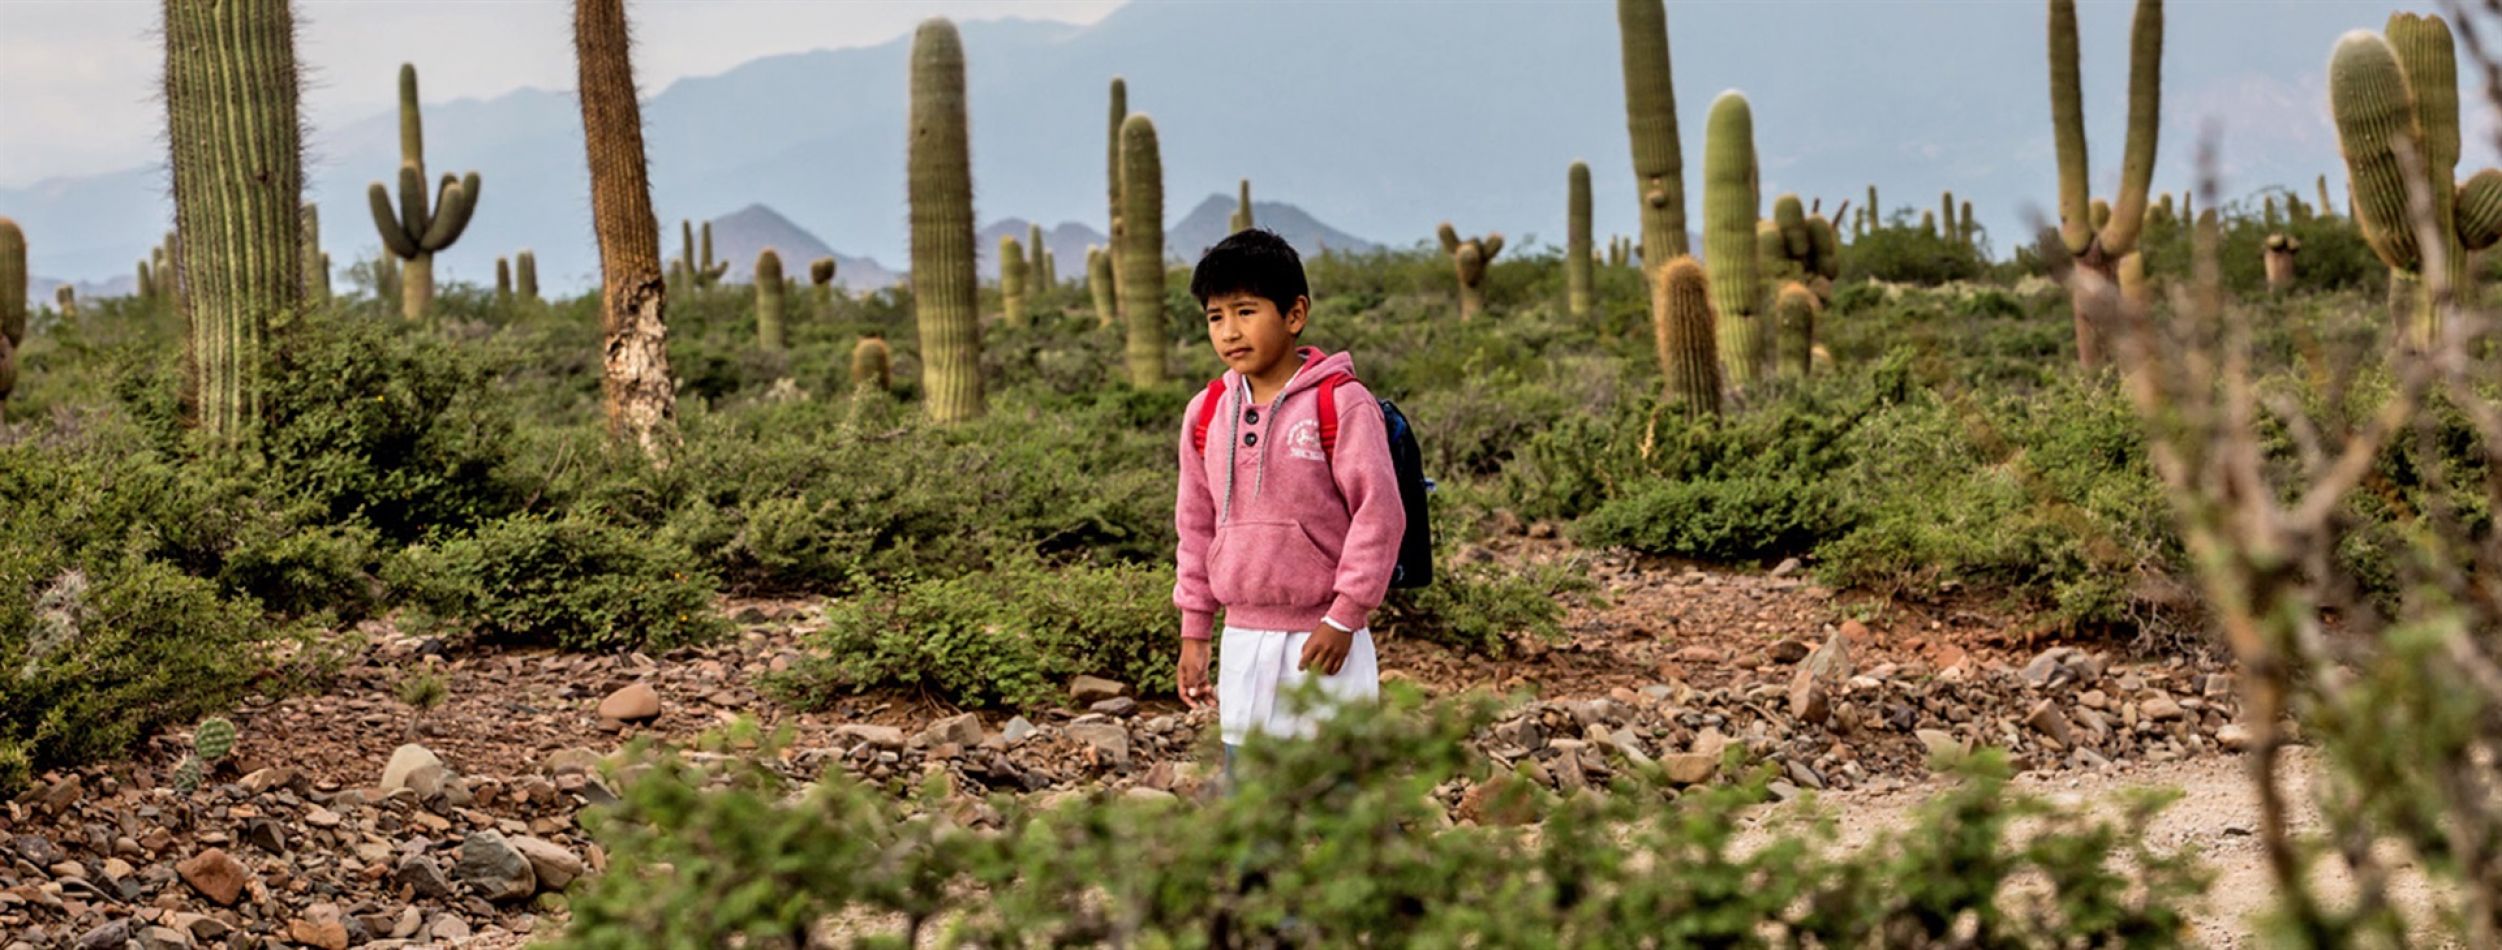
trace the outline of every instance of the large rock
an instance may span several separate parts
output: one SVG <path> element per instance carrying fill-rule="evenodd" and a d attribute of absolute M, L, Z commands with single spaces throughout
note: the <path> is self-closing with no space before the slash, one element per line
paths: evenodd
<path fill-rule="evenodd" d="M 441 899 L 452 897 L 453 893 L 451 884 L 439 865 L 432 857 L 424 854 L 410 854 L 400 860 L 395 872 L 395 882 L 409 886 L 414 893 L 422 897 Z"/>
<path fill-rule="evenodd" d="M 325 950 L 346 950 L 349 945 L 349 934 L 336 906 L 329 903 L 318 903 L 308 908 L 303 916 L 292 920 L 289 925 L 290 938 L 296 943 Z"/>
<path fill-rule="evenodd" d="M 1794 674 L 1788 697 L 1791 714 L 1802 721 L 1821 724 L 1831 715 L 1831 698 L 1854 672 L 1847 638 L 1837 631 L 1802 662 Z"/>
<path fill-rule="evenodd" d="M 416 744 L 405 744 L 396 749 L 384 768 L 379 787 L 386 793 L 409 786 L 409 775 L 427 767 L 449 770 L 440 759 L 427 748 Z"/>
<path fill-rule="evenodd" d="M 559 890 L 581 875 L 584 868 L 583 860 L 565 847 L 543 839 L 527 836 L 516 836 L 508 842 L 527 859 L 539 885 L 550 890 Z"/>
<path fill-rule="evenodd" d="M 662 706 L 660 696 L 648 682 L 637 682 L 611 692 L 597 707 L 597 715 L 606 720 L 631 724 L 642 724 L 655 721 L 661 716 Z"/>
<path fill-rule="evenodd" d="M 2026 717 L 2026 724 L 2052 741 L 2061 749 L 2073 744 L 2069 721 L 2053 701 L 2045 699 L 2035 704 Z"/>
<path fill-rule="evenodd" d="M 1130 689 L 1128 685 L 1114 680 L 1088 675 L 1079 675 L 1071 681 L 1070 689 L 1072 700 L 1081 705 L 1089 705 L 1104 700 L 1127 695 Z"/>
<path fill-rule="evenodd" d="M 500 833 L 491 830 L 475 832 L 463 841 L 455 875 L 487 901 L 499 903 L 526 900 L 537 891 L 537 879 L 529 859 Z"/>
<path fill-rule="evenodd" d="M 1962 743 L 1947 731 L 1935 729 L 1917 729 L 1915 735 L 1933 758 L 1949 756 L 1961 753 L 1963 749 Z"/>
<path fill-rule="evenodd" d="M 2137 704 L 2142 718 L 2159 722 L 2181 719 L 2183 715 L 2183 707 L 2169 695 L 2161 692 L 2151 692 Z"/>
<path fill-rule="evenodd" d="M 856 739 L 878 749 L 900 749 L 905 743 L 905 737 L 901 729 L 896 727 L 863 723 L 847 723 L 837 727 L 833 732 L 834 737 L 840 739 Z"/>
<path fill-rule="evenodd" d="M 212 902 L 222 906 L 231 906 L 242 893 L 251 877 L 249 870 L 221 849 L 210 849 L 176 865 L 176 871 L 189 886 Z"/>
<path fill-rule="evenodd" d="M 979 744 L 984 737 L 984 729 L 977 714 L 968 712 L 938 720 L 929 725 L 920 735 L 920 741 L 927 746 L 937 746 L 951 743 L 963 748 L 970 748 Z"/>
<path fill-rule="evenodd" d="M 1126 764 L 1129 750 L 1129 738 L 1126 730 L 1117 724 L 1106 722 L 1073 723 L 1066 728 L 1067 734 L 1085 743 L 1096 751 L 1104 761 L 1116 767 Z"/>

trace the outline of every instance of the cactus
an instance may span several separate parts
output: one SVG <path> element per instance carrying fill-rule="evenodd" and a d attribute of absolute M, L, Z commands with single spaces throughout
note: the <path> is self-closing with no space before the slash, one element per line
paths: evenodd
<path fill-rule="evenodd" d="M 229 721 L 218 716 L 201 721 L 195 729 L 194 737 L 195 755 L 203 762 L 213 764 L 225 758 L 231 750 L 236 738 L 236 727 Z"/>
<path fill-rule="evenodd" d="M 594 228 L 600 254 L 602 285 L 603 406 L 611 438 L 633 441 L 656 467 L 666 465 L 677 444 L 674 388 L 670 368 L 658 220 L 652 206 L 639 103 L 633 80 L 628 27 L 622 0 L 578 0 L 574 5 L 574 38 Z"/>
<path fill-rule="evenodd" d="M 426 198 L 427 182 L 416 72 L 412 64 L 403 63 L 399 76 L 399 107 L 402 162 L 398 174 L 398 202 L 395 208 L 389 188 L 379 181 L 369 184 L 368 197 L 373 219 L 386 251 L 405 261 L 400 279 L 404 318 L 417 321 L 427 317 L 433 295 L 432 264 L 434 255 L 452 245 L 461 235 L 474 212 L 481 185 L 476 171 L 459 177 L 444 175 L 431 210 Z"/>
<path fill-rule="evenodd" d="M 1936 213 L 1932 210 L 1923 210 L 1920 227 L 1923 232 L 1933 237 L 1940 237 L 1936 218 Z"/>
<path fill-rule="evenodd" d="M 1112 254 L 1100 246 L 1089 246 L 1087 256 L 1087 280 L 1089 292 L 1101 327 L 1111 327 L 1117 315 Z"/>
<path fill-rule="evenodd" d="M 1121 221 L 1124 203 L 1121 146 L 1123 126 L 1128 114 L 1125 79 L 1115 75 L 1110 81 L 1109 96 L 1109 121 L 1107 135 L 1107 178 L 1109 189 L 1107 232 L 1110 245 L 1106 255 L 1116 255 L 1123 245 Z M 1117 301 L 1118 271 L 1117 266 L 1108 286 L 1113 292 Z"/>
<path fill-rule="evenodd" d="M 224 449 L 248 449 L 254 421 L 260 416 L 260 382 L 266 359 L 268 332 L 300 314 L 304 292 L 301 189 L 303 181 L 297 108 L 299 79 L 293 48 L 294 24 L 287 0 L 235 0 L 223 3 L 168 3 L 164 9 L 164 84 L 178 240 L 179 306 L 189 330 L 184 353 L 183 397 L 185 421 Z"/>
<path fill-rule="evenodd" d="M 65 284 L 57 286 L 54 296 L 55 309 L 63 318 L 71 318 L 76 316 L 77 310 L 77 300 L 74 288 L 70 285 Z"/>
<path fill-rule="evenodd" d="M 786 286 L 780 257 L 773 248 L 761 250 L 754 265 L 753 280 L 759 349 L 769 352 L 778 352 L 785 348 L 784 306 Z"/>
<path fill-rule="evenodd" d="M 856 344 L 851 363 L 851 382 L 854 390 L 870 389 L 883 393 L 891 388 L 890 368 L 891 360 L 890 350 L 885 341 L 877 337 L 864 337 Z"/>
<path fill-rule="evenodd" d="M 2333 216 L 2335 206 L 2331 199 L 2326 176 L 2323 174 L 2316 177 L 2315 183 L 2318 201 L 2317 212 L 2323 216 Z"/>
<path fill-rule="evenodd" d="M 524 302 L 538 302 L 540 298 L 533 251 L 522 249 L 516 255 L 514 261 L 515 271 L 516 293 Z"/>
<path fill-rule="evenodd" d="M 1150 117 L 1139 112 L 1124 120 L 1121 138 L 1122 185 L 1124 192 L 1116 256 L 1118 300 L 1126 337 L 1126 360 L 1132 385 L 1144 390 L 1164 384 L 1167 323 L 1164 311 L 1165 272 L 1163 218 L 1163 180 L 1157 131 Z"/>
<path fill-rule="evenodd" d="M 813 289 L 812 296 L 819 314 L 830 313 L 834 289 L 833 283 L 839 266 L 833 257 L 821 257 L 812 261 L 809 266 L 809 274 Z"/>
<path fill-rule="evenodd" d="M 1565 268 L 1568 314 L 1574 317 L 1586 317 L 1592 309 L 1593 285 L 1593 256 L 1591 225 L 1591 193 L 1590 172 L 1586 162 L 1575 161 L 1568 168 L 1568 220 Z"/>
<path fill-rule="evenodd" d="M 195 792 L 203 780 L 203 766 L 196 756 L 187 755 L 177 765 L 170 777 L 170 782 L 174 790 L 180 795 L 187 796 Z"/>
<path fill-rule="evenodd" d="M 374 291 L 377 299 L 388 300 L 402 297 L 399 268 L 397 262 L 397 258 L 385 251 L 375 259 L 372 270 L 374 283 Z"/>
<path fill-rule="evenodd" d="M 330 278 L 327 256 L 322 252 L 320 244 L 318 206 L 307 202 L 300 210 L 300 235 L 303 247 L 301 262 L 304 286 L 303 295 L 307 302 L 316 305 L 326 304 L 331 297 Z"/>
<path fill-rule="evenodd" d="M 1760 205 L 1750 105 L 1743 95 L 1733 90 L 1716 97 L 1707 119 L 1706 150 L 1703 178 L 1703 249 L 1714 309 L 1721 321 L 1716 328 L 1725 382 L 1735 390 L 1751 385 L 1768 359 L 1768 336 L 1762 332 L 1761 283 L 1756 260 L 1756 223 Z"/>
<path fill-rule="evenodd" d="M 27 298 L 29 277 L 26 239 L 21 227 L 9 218 L 0 217 L 0 405 L 4 405 L 14 386 L 17 375 L 16 350 L 24 344 L 29 322 Z"/>
<path fill-rule="evenodd" d="M 508 306 L 511 302 L 513 291 L 512 275 L 509 259 L 499 256 L 495 262 L 495 291 L 496 301 L 499 306 Z"/>
<path fill-rule="evenodd" d="M 1957 202 L 1950 189 L 1941 195 L 1942 236 L 1951 243 L 1961 243 L 1963 239 L 1959 229 L 1957 211 Z"/>
<path fill-rule="evenodd" d="M 2099 294 L 2117 279 L 2120 259 L 2134 252 L 2144 222 L 2159 130 L 2162 29 L 2162 0 L 2138 0 L 2131 35 L 2129 107 L 2121 186 L 2107 224 L 2090 221 L 2089 167 L 2080 88 L 2075 0 L 2049 0 L 2050 85 L 2059 177 L 2061 239 L 2078 267 L 2070 281 L 2079 363 L 2089 371 L 2100 366 L 2104 357 L 2095 321 L 2106 306 Z"/>
<path fill-rule="evenodd" d="M 1664 0 L 1616 0 L 1629 135 L 1640 210 L 1641 232 L 1640 255 L 1646 271 L 1655 270 L 1662 262 L 1687 253 L 1685 210 L 1682 167 Z"/>
<path fill-rule="evenodd" d="M 1482 283 L 1488 267 L 1504 246 L 1505 238 L 1499 233 L 1491 233 L 1483 237 L 1473 237 L 1463 240 L 1450 222 L 1446 221 L 1438 225 L 1437 234 L 1442 250 L 1452 258 L 1459 286 L 1459 316 L 1462 321 L 1470 319 L 1483 310 Z"/>
<path fill-rule="evenodd" d="M 1957 226 L 1958 242 L 1967 247 L 1974 246 L 1977 230 L 1971 201 L 1965 200 L 1961 202 L 1959 222 Z"/>
<path fill-rule="evenodd" d="M 958 30 L 947 18 L 930 18 L 917 27 L 911 51 L 908 175 L 912 255 L 911 272 L 924 375 L 925 411 L 933 422 L 952 423 L 979 418 L 985 411 L 977 301 L 964 58 Z"/>
<path fill-rule="evenodd" d="M 1057 277 L 1056 256 L 1046 247 L 1040 254 L 1041 278 L 1041 286 L 1047 289 L 1055 289 L 1060 285 Z"/>
<path fill-rule="evenodd" d="M 156 294 L 153 275 L 148 261 L 141 260 L 136 263 L 134 296 L 141 301 L 153 300 Z"/>
<path fill-rule="evenodd" d="M 2448 288 L 2464 302 L 2475 297 L 2466 255 L 2502 239 L 2502 178 L 2488 168 L 2461 185 L 2454 182 L 2460 149 L 2455 52 L 2449 26 L 2441 17 L 2399 13 L 2387 20 L 2386 38 L 2358 30 L 2341 37 L 2332 54 L 2329 72 L 2331 107 L 2348 170 L 2351 212 L 2365 239 L 2392 274 L 2390 301 L 2394 319 L 2412 345 L 2428 344 L 2438 330 L 2433 281 L 2423 279 L 2428 264 L 2440 260 Z M 2401 151 L 2411 151 L 2423 173 L 2438 248 L 2421 248 L 2412 216 Z"/>
<path fill-rule="evenodd" d="M 1721 382 L 1715 318 L 1711 308 L 1711 293 L 1703 267 L 1691 258 L 1680 256 L 1659 269 L 1651 299 L 1656 347 L 1668 399 L 1681 402 L 1688 413 L 1718 415 L 1721 410 Z"/>
<path fill-rule="evenodd" d="M 1229 218 L 1229 232 L 1238 232 L 1251 229 L 1254 225 L 1249 180 L 1247 178 L 1239 180 L 1237 208 Z"/>
<path fill-rule="evenodd" d="M 2295 257 L 2301 245 L 2298 239 L 2284 233 L 2271 233 L 2263 241 L 2263 266 L 2268 289 L 2274 293 L 2281 293 L 2289 289 L 2295 277 Z"/>
<path fill-rule="evenodd" d="M 1000 270 L 1000 284 L 1003 307 L 1003 322 L 1011 326 L 1022 326 L 1027 322 L 1026 303 L 1030 265 L 1018 241 L 1013 236 L 1001 235 L 998 246 L 998 262 Z"/>
<path fill-rule="evenodd" d="M 1029 299 L 1038 301 L 1053 287 L 1049 273 L 1048 252 L 1043 231 L 1038 224 L 1029 223 L 1028 235 L 1025 252 L 1028 263 L 1025 286 Z"/>
<path fill-rule="evenodd" d="M 1814 324 L 1821 307 L 1819 295 L 1801 282 L 1793 281 L 1784 284 L 1775 295 L 1771 309 L 1773 324 L 1779 339 L 1776 349 L 1779 356 L 1778 373 L 1785 378 L 1803 378 L 1810 373 L 1814 344 Z"/>
<path fill-rule="evenodd" d="M 1807 211 L 1796 194 L 1787 192 L 1773 200 L 1773 217 L 1758 224 L 1758 263 L 1765 271 L 1758 280 L 1797 280 L 1822 302 L 1830 296 L 1832 283 L 1839 273 L 1839 234 L 1834 224 L 1827 217 Z M 1782 349 L 1782 359 L 1786 362 L 1792 354 Z"/>

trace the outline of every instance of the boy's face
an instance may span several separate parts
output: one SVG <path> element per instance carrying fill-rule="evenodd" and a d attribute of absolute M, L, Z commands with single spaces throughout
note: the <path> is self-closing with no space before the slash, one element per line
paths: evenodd
<path fill-rule="evenodd" d="M 1296 338 L 1307 323 L 1308 298 L 1296 297 L 1289 310 L 1281 314 L 1273 301 L 1249 292 L 1211 295 L 1204 303 L 1211 346 L 1226 366 L 1247 376 L 1260 377 L 1282 364 L 1294 350 Z"/>

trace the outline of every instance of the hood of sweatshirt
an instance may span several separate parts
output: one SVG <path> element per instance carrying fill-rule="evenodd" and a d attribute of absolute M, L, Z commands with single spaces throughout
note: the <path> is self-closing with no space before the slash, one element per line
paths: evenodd
<path fill-rule="evenodd" d="M 1315 346 L 1298 347 L 1296 353 L 1304 362 L 1284 387 L 1268 401 L 1274 405 L 1278 400 L 1313 387 L 1321 380 L 1335 373 L 1345 373 L 1354 377 L 1355 369 L 1351 355 L 1347 352 L 1325 353 Z M 1244 377 L 1237 371 L 1228 369 L 1223 377 L 1228 393 L 1241 393 L 1243 399 L 1248 399 Z"/>

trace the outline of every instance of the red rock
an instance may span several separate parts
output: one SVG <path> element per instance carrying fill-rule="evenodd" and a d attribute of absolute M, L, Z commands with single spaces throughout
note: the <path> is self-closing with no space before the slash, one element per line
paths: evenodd
<path fill-rule="evenodd" d="M 241 894 L 251 877 L 251 872 L 221 849 L 212 849 L 177 864 L 176 869 L 185 882 L 209 900 L 220 905 L 232 905 Z"/>

